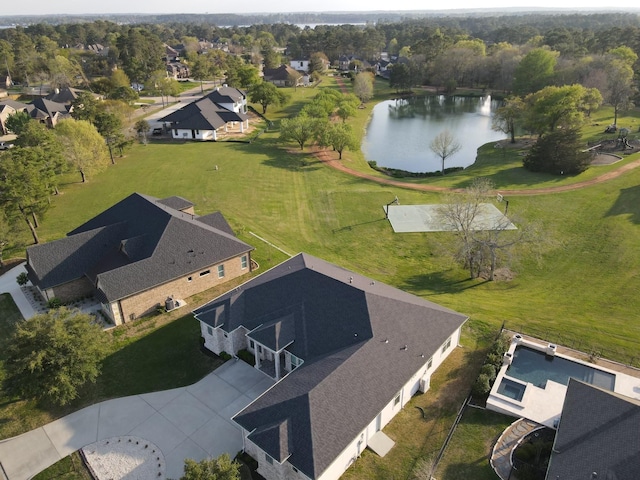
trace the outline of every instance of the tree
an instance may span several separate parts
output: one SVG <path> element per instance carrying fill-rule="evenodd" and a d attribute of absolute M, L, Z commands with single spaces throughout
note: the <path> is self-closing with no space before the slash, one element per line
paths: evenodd
<path fill-rule="evenodd" d="M 514 73 L 513 88 L 514 93 L 523 96 L 537 91 L 549 85 L 553 77 L 554 71 L 559 53 L 554 51 L 541 48 L 537 48 L 530 51 L 521 61 L 516 68 Z"/>
<path fill-rule="evenodd" d="M 354 134 L 351 126 L 345 123 L 331 123 L 324 131 L 321 138 L 321 143 L 332 147 L 339 155 L 339 159 L 342 159 L 342 154 L 345 149 L 356 150 L 359 146 L 358 140 Z"/>
<path fill-rule="evenodd" d="M 578 129 L 562 129 L 547 134 L 541 137 L 532 147 L 523 161 L 523 166 L 530 171 L 551 173 L 556 175 L 581 173 L 587 169 L 590 163 L 591 155 L 589 152 L 585 152 L 579 133 Z"/>
<path fill-rule="evenodd" d="M 240 480 L 240 464 L 236 461 L 232 461 L 227 453 L 220 455 L 217 459 L 210 458 L 197 462 L 191 459 L 185 459 L 184 474 L 180 480 Z"/>
<path fill-rule="evenodd" d="M 100 372 L 100 366 L 108 348 L 102 329 L 94 320 L 92 316 L 62 307 L 17 323 L 16 328 L 8 344 L 5 366 L 7 375 L 4 381 L 5 387 L 8 391 L 26 398 L 42 400 L 59 405 L 65 405 L 78 397 L 78 389 L 88 382 L 95 382 Z"/>
<path fill-rule="evenodd" d="M 518 123 L 522 118 L 524 111 L 524 104 L 521 98 L 513 96 L 506 99 L 504 104 L 496 110 L 492 120 L 492 129 L 494 130 L 503 132 L 510 135 L 511 143 L 515 143 L 515 137 L 516 127 Z"/>
<path fill-rule="evenodd" d="M 373 97 L 374 86 L 373 85 L 373 75 L 367 72 L 363 72 L 357 74 L 354 81 L 354 92 L 357 97 L 364 103 Z"/>
<path fill-rule="evenodd" d="M 552 86 L 546 87 L 532 94 L 527 95 L 524 100 L 525 104 L 525 123 L 527 128 L 540 136 L 547 132 L 554 132 L 558 127 L 569 128 L 579 128 L 584 121 L 584 114 L 587 108 L 592 109 L 603 100 L 597 89 L 588 89 L 578 84 L 574 85 L 565 85 L 560 87 Z"/>
<path fill-rule="evenodd" d="M 469 269 L 470 278 L 475 278 L 479 275 L 478 258 L 478 248 L 474 241 L 473 235 L 476 221 L 482 209 L 482 204 L 493 187 L 488 179 L 479 177 L 475 179 L 463 194 L 451 194 L 438 209 L 438 214 L 443 225 L 449 230 L 455 232 L 456 240 L 453 246 L 452 254 L 455 259 L 460 260 L 464 267 Z M 451 246 L 447 244 L 449 250 Z"/>
<path fill-rule="evenodd" d="M 326 67 L 329 63 L 328 57 L 322 52 L 315 52 L 310 55 L 309 64 L 309 74 L 316 72 L 319 74 L 324 74 Z"/>
<path fill-rule="evenodd" d="M 146 138 L 147 132 L 148 132 L 150 127 L 149 123 L 145 120 L 144 119 L 140 119 L 135 123 L 134 128 L 140 140 L 144 143 L 146 143 L 147 137 Z"/>
<path fill-rule="evenodd" d="M 430 150 L 441 158 L 442 164 L 442 170 L 441 168 L 442 175 L 445 175 L 445 163 L 446 159 L 458 152 L 463 147 L 455 138 L 449 130 L 444 130 L 437 135 L 432 141 L 430 145 Z"/>
<path fill-rule="evenodd" d="M 311 117 L 304 115 L 300 115 L 290 119 L 283 119 L 280 124 L 280 141 L 294 141 L 299 145 L 301 150 L 303 150 L 305 145 L 311 140 L 316 138 L 322 126 L 326 124 L 326 120 Z"/>
<path fill-rule="evenodd" d="M 30 117 L 28 113 L 24 111 L 18 111 L 8 117 L 6 121 L 6 126 L 9 131 L 19 136 L 30 121 Z"/>
<path fill-rule="evenodd" d="M 124 71 L 130 79 L 137 83 L 143 83 L 149 79 L 154 72 L 164 69 L 164 64 L 161 57 L 165 54 L 162 41 L 148 29 L 139 27 L 132 27 L 118 37 L 116 46 L 119 53 L 119 59 L 122 64 Z"/>
<path fill-rule="evenodd" d="M 249 97 L 251 102 L 258 103 L 262 106 L 262 113 L 266 114 L 268 106 L 271 105 L 279 106 L 283 105 L 288 101 L 288 97 L 285 92 L 284 92 L 271 83 L 263 81 L 252 86 L 249 90 Z"/>
<path fill-rule="evenodd" d="M 113 157 L 112 146 L 117 143 L 118 137 L 122 136 L 121 129 L 122 131 L 122 122 L 119 116 L 113 113 L 104 111 L 97 114 L 94 120 L 94 124 L 99 133 L 103 136 L 106 142 L 109 152 L 110 159 L 112 164 L 116 164 Z"/>
<path fill-rule="evenodd" d="M 44 166 L 43 149 L 36 147 L 28 148 L 16 147 L 5 153 L 0 164 L 0 202 L 11 224 L 21 219 L 26 223 L 33 237 L 34 243 L 38 244 L 39 240 L 36 230 L 38 226 L 38 217 L 46 212 L 50 206 L 49 200 L 51 171 Z"/>
<path fill-rule="evenodd" d="M 413 84 L 412 72 L 408 64 L 404 63 L 398 63 L 393 65 L 391 69 L 390 80 L 390 87 L 395 88 L 398 93 L 405 91 L 409 91 Z"/>
<path fill-rule="evenodd" d="M 104 140 L 93 125 L 86 121 L 82 120 L 67 119 L 58 123 L 55 130 L 63 149 L 64 154 L 68 160 L 69 164 L 76 169 L 80 174 L 84 184 L 88 176 L 98 173 L 106 168 L 109 163 L 109 159 L 106 145 Z"/>
<path fill-rule="evenodd" d="M 618 60 L 612 60 L 609 64 L 606 70 L 607 76 L 607 81 L 605 97 L 607 101 L 614 109 L 614 119 L 613 124 L 617 124 L 617 119 L 620 112 L 633 107 L 632 97 L 636 93 L 636 89 L 634 85 L 634 76 L 633 69 L 622 61 Z"/>

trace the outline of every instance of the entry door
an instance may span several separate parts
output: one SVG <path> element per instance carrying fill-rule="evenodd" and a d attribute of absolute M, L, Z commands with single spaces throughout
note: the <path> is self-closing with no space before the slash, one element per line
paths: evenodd
<path fill-rule="evenodd" d="M 380 412 L 376 418 L 376 422 L 375 431 L 377 432 L 381 430 L 381 421 L 382 411 L 381 414 Z"/>

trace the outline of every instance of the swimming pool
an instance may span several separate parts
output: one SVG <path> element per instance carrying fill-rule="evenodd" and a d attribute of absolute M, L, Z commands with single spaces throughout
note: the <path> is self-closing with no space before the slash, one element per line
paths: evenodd
<path fill-rule="evenodd" d="M 610 391 L 614 391 L 615 375 L 586 365 L 555 356 L 548 356 L 544 352 L 520 345 L 514 350 L 512 363 L 505 372 L 508 376 L 534 385 L 544 389 L 548 380 L 564 385 L 568 384 L 569 378 L 573 378 Z"/>
<path fill-rule="evenodd" d="M 497 393 L 498 393 L 514 400 L 519 401 L 523 400 L 524 393 L 526 389 L 526 385 L 519 383 L 507 378 L 503 378 L 498 388 Z"/>

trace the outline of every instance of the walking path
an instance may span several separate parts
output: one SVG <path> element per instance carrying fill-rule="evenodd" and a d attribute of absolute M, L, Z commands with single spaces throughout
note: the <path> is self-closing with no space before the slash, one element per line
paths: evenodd
<path fill-rule="evenodd" d="M 16 437 L 0 441 L 0 480 L 26 480 L 75 451 L 89 445 L 89 453 L 94 453 L 98 441 L 100 447 L 118 449 L 119 456 L 111 457 L 114 469 L 121 468 L 123 444 L 127 444 L 129 437 L 139 438 L 160 449 L 159 458 L 164 458 L 164 472 L 157 473 L 152 477 L 159 480 L 182 477 L 185 458 L 191 458 L 197 461 L 227 453 L 233 458 L 244 446 L 240 428 L 229 419 L 274 384 L 273 380 L 244 362 L 230 360 L 200 381 L 187 387 L 109 400 L 90 406 L 36 429 Z M 131 442 L 132 455 L 141 448 Z M 147 459 L 156 465 L 156 455 Z"/>
<path fill-rule="evenodd" d="M 511 455 L 513 450 L 521 439 L 530 432 L 540 427 L 540 425 L 525 419 L 519 419 L 510 425 L 502 434 L 496 443 L 492 451 L 490 462 L 493 469 L 502 480 L 509 480 L 511 476 L 511 471 L 512 467 L 511 460 Z"/>
<path fill-rule="evenodd" d="M 22 263 L 0 276 L 0 293 L 9 293 L 12 297 L 17 306 L 22 314 L 23 318 L 28 319 L 38 313 L 26 296 L 24 292 L 18 284 L 16 280 L 17 276 L 21 273 L 26 273 L 25 264 Z"/>
<path fill-rule="evenodd" d="M 381 184 L 421 191 L 440 192 L 452 192 L 461 193 L 465 190 L 432 185 L 408 183 L 387 178 L 379 177 L 352 169 L 348 167 L 341 161 L 335 158 L 335 153 L 327 149 L 317 150 L 314 154 L 319 160 L 331 167 L 344 173 L 360 178 L 376 182 Z M 603 174 L 597 177 L 587 180 L 568 185 L 530 189 L 499 189 L 498 192 L 504 195 L 538 195 L 571 191 L 604 182 L 618 177 L 627 172 L 640 166 L 640 158 L 617 169 Z"/>

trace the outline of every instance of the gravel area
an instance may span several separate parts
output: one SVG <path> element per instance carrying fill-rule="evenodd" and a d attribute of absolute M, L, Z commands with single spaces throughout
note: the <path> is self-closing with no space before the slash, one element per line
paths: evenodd
<path fill-rule="evenodd" d="M 157 446 L 147 440 L 133 436 L 114 437 L 85 446 L 82 450 L 83 455 L 96 480 L 149 480 L 154 479 L 165 480 L 165 462 L 163 454 Z"/>

